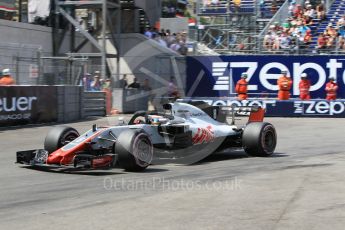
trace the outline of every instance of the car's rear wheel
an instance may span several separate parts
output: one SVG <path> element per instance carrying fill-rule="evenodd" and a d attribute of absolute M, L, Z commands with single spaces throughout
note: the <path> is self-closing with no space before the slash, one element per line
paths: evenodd
<path fill-rule="evenodd" d="M 71 127 L 63 126 L 58 126 L 60 127 L 56 127 L 51 130 L 50 130 L 45 139 L 44 144 L 44 149 L 51 153 L 64 146 L 74 140 L 80 136 L 78 132 L 78 131 Z"/>
<path fill-rule="evenodd" d="M 115 147 L 115 153 L 118 154 L 118 160 L 120 167 L 128 171 L 133 171 L 135 172 L 142 171 L 148 167 L 152 160 L 153 156 L 153 147 L 150 139 L 146 133 L 142 131 L 134 130 L 126 130 L 120 134 L 117 140 Z"/>
<path fill-rule="evenodd" d="M 248 155 L 264 157 L 271 156 L 274 152 L 277 142 L 277 138 L 276 131 L 273 125 L 269 123 L 263 122 L 254 122 L 248 124 L 245 128 L 243 132 L 242 139 L 242 144 L 245 151 Z"/>

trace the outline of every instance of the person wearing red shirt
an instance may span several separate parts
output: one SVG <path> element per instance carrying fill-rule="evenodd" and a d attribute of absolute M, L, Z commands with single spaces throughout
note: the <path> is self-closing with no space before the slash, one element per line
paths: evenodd
<path fill-rule="evenodd" d="M 326 89 L 325 87 L 326 93 L 326 99 L 329 100 L 336 100 L 337 98 L 337 94 L 338 86 L 336 82 L 335 81 L 335 77 L 331 76 L 330 78 L 329 76 L 329 81 L 326 85 Z"/>
<path fill-rule="evenodd" d="M 306 73 L 302 73 L 301 75 L 301 79 L 299 83 L 300 99 L 303 100 L 310 100 L 310 91 L 311 83 L 309 79 L 307 79 L 307 75 Z"/>
<path fill-rule="evenodd" d="M 326 45 L 328 41 L 327 37 L 323 34 L 325 33 L 320 33 L 318 38 L 317 41 L 317 49 L 325 49 L 326 47 Z"/>
<path fill-rule="evenodd" d="M 248 90 L 248 82 L 246 81 L 247 77 L 247 73 L 242 73 L 241 78 L 237 83 L 235 88 L 236 92 L 238 95 L 238 100 L 244 100 L 248 98 L 247 92 Z"/>
<path fill-rule="evenodd" d="M 287 70 L 282 70 L 281 72 L 282 76 L 278 79 L 277 84 L 279 88 L 278 95 L 278 100 L 289 100 L 290 96 L 290 92 L 289 92 L 292 86 L 292 82 L 291 78 L 287 75 Z"/>

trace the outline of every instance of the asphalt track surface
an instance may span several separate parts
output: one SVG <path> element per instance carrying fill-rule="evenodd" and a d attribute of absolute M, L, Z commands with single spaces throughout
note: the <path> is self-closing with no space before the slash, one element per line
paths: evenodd
<path fill-rule="evenodd" d="M 344 119 L 302 119 L 272 118 L 267 120 L 275 125 L 278 133 L 278 144 L 275 157 L 261 158 L 248 157 L 242 152 L 227 151 L 211 156 L 197 164 L 187 166 L 167 165 L 150 166 L 144 173 L 128 173 L 118 169 L 78 172 L 49 172 L 30 169 L 14 164 L 16 151 L 21 150 L 41 148 L 46 134 L 51 126 L 15 128 L 0 131 L 0 229 L 164 229 L 261 229 L 265 230 L 282 229 L 345 229 L 345 180 Z M 108 124 L 108 118 L 69 124 L 81 131 L 86 131 L 93 123 Z"/>

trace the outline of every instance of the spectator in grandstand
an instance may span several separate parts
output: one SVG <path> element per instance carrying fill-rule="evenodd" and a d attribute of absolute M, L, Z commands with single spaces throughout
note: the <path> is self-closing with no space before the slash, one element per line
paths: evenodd
<path fill-rule="evenodd" d="M 275 35 L 271 33 L 273 32 L 271 31 L 270 31 L 265 35 L 263 43 L 264 48 L 268 50 L 269 51 L 271 51 L 273 48 L 275 41 Z"/>
<path fill-rule="evenodd" d="M 287 36 L 288 35 L 284 32 L 282 33 L 281 34 L 278 39 L 279 44 L 279 48 L 285 50 L 291 49 L 290 48 L 291 38 Z"/>
<path fill-rule="evenodd" d="M 276 0 L 272 0 L 271 3 L 271 11 L 273 15 L 277 12 L 277 1 Z"/>
<path fill-rule="evenodd" d="M 260 0 L 259 5 L 260 11 L 260 15 L 263 19 L 264 18 L 266 17 L 266 13 L 265 15 L 266 10 L 265 1 L 264 0 Z"/>
<path fill-rule="evenodd" d="M 300 18 L 303 14 L 303 10 L 301 5 L 300 4 L 296 4 L 293 10 L 293 16 L 296 18 Z"/>
<path fill-rule="evenodd" d="M 220 5 L 219 4 L 219 0 L 211 0 L 211 5 L 216 6 Z"/>
<path fill-rule="evenodd" d="M 306 8 L 304 12 L 304 16 L 306 16 L 310 18 L 311 20 L 316 17 L 316 12 L 313 8 L 311 4 L 307 4 L 306 7 Z"/>
<path fill-rule="evenodd" d="M 133 83 L 131 83 L 128 87 L 128 88 L 132 88 L 139 89 L 140 87 L 140 83 L 137 82 L 137 78 L 135 76 L 134 79 Z"/>
<path fill-rule="evenodd" d="M 153 37 L 153 33 L 152 28 L 147 28 L 144 34 L 146 37 L 151 39 Z"/>
<path fill-rule="evenodd" d="M 329 81 L 326 85 L 325 89 L 326 93 L 326 99 L 329 100 L 336 100 L 337 98 L 337 94 L 338 86 L 336 82 L 335 81 L 335 77 L 331 76 L 330 78 L 329 76 Z"/>
<path fill-rule="evenodd" d="M 324 33 L 322 32 L 321 32 L 318 37 L 317 42 L 317 49 L 320 50 L 326 49 L 327 41 L 328 40 Z"/>
<path fill-rule="evenodd" d="M 316 7 L 316 10 L 317 18 L 321 20 L 324 20 L 326 16 L 325 12 L 325 8 L 322 0 Z"/>
<path fill-rule="evenodd" d="M 108 90 L 112 89 L 111 88 L 111 81 L 109 78 L 104 81 L 101 81 L 101 88 L 103 91 Z"/>
<path fill-rule="evenodd" d="M 89 73 L 86 73 L 83 79 L 83 83 L 82 83 L 84 87 L 84 90 L 87 91 L 91 91 L 91 87 L 92 77 L 90 76 L 93 76 Z"/>
<path fill-rule="evenodd" d="M 303 48 L 308 48 L 312 40 L 312 35 L 311 30 L 308 30 L 305 35 L 303 39 Z"/>
<path fill-rule="evenodd" d="M 101 91 L 102 81 L 101 83 L 100 77 L 100 73 L 99 71 L 95 71 L 94 79 L 91 83 L 91 90 L 94 91 Z"/>
<path fill-rule="evenodd" d="M 156 38 L 154 40 L 158 42 L 161 46 L 166 47 L 168 47 L 167 42 L 159 35 L 154 37 Z"/>
<path fill-rule="evenodd" d="M 277 84 L 279 88 L 278 95 L 278 100 L 289 100 L 290 96 L 290 92 L 289 92 L 292 86 L 292 81 L 290 77 L 290 76 L 287 75 L 287 70 L 285 69 L 284 68 L 281 72 L 282 75 L 281 76 L 277 81 Z"/>
<path fill-rule="evenodd" d="M 3 69 L 2 72 L 2 78 L 0 80 L 0 86 L 6 86 L 15 85 L 15 81 L 12 77 L 10 71 L 10 69 Z"/>
<path fill-rule="evenodd" d="M 293 15 L 294 10 L 296 3 L 297 2 L 293 1 L 289 4 L 288 13 L 289 17 L 292 17 Z"/>
<path fill-rule="evenodd" d="M 246 100 L 248 97 L 247 93 L 248 89 L 248 83 L 246 79 L 247 79 L 247 73 L 242 73 L 241 78 L 237 83 L 235 89 L 235 90 L 238 95 L 238 100 Z"/>
<path fill-rule="evenodd" d="M 329 23 L 327 27 L 326 28 L 326 35 L 332 37 L 337 35 L 337 32 L 335 28 L 333 28 L 332 23 Z"/>
<path fill-rule="evenodd" d="M 306 73 L 302 73 L 301 75 L 301 79 L 299 83 L 300 99 L 303 100 L 310 100 L 310 91 L 311 83 L 309 79 L 308 80 L 307 75 Z"/>

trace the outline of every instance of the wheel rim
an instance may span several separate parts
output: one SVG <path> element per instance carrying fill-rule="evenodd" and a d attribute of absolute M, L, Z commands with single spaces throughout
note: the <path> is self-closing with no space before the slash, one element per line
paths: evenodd
<path fill-rule="evenodd" d="M 64 146 L 68 144 L 77 138 L 78 138 L 79 135 L 77 133 L 73 132 L 69 132 L 61 138 L 60 143 L 61 146 Z"/>
<path fill-rule="evenodd" d="M 153 151 L 151 144 L 148 139 L 144 138 L 138 138 L 140 139 L 136 142 L 134 150 L 134 156 L 136 160 L 136 163 L 141 166 L 144 167 L 148 166 L 151 163 L 153 155 Z"/>
<path fill-rule="evenodd" d="M 275 147 L 275 133 L 273 131 L 269 130 L 270 131 L 266 131 L 264 135 L 264 145 L 265 149 L 269 152 L 273 152 L 273 151 Z"/>

